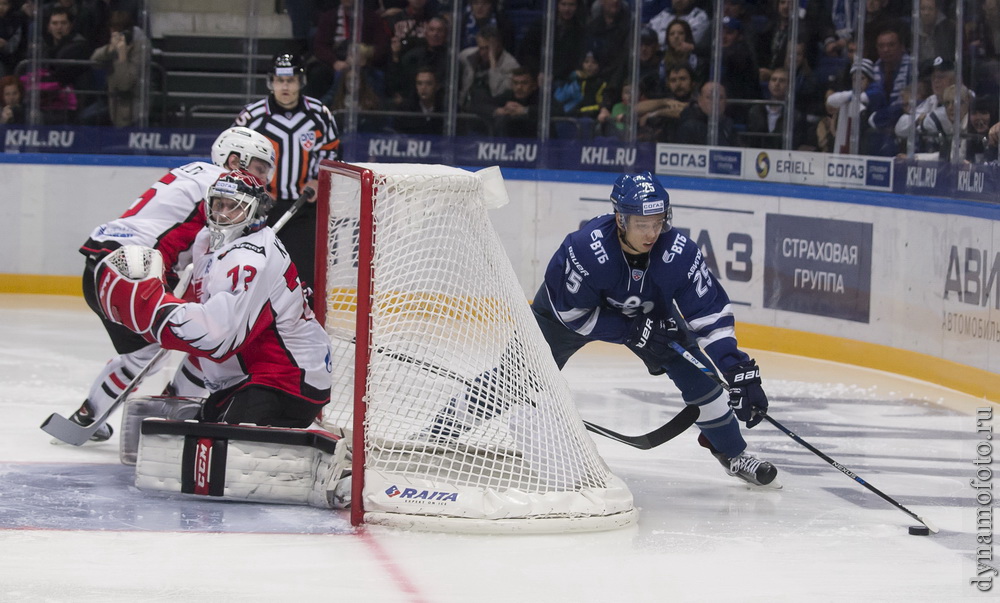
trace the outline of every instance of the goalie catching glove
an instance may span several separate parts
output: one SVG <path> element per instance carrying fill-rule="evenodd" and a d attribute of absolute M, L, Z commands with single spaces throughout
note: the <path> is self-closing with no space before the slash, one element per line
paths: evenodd
<path fill-rule="evenodd" d="M 747 428 L 751 428 L 761 422 L 768 407 L 768 399 L 762 388 L 759 370 L 754 360 L 751 359 L 735 366 L 724 372 L 725 379 L 730 386 L 729 392 L 730 398 L 729 403 L 738 419 L 746 423 Z"/>
<path fill-rule="evenodd" d="M 166 318 L 183 302 L 165 290 L 162 255 L 157 250 L 140 246 L 123 246 L 108 255 L 95 269 L 95 280 L 98 300 L 102 311 L 109 320 L 122 325 L 141 336 L 151 343 L 158 342 L 159 331 Z"/>
<path fill-rule="evenodd" d="M 673 319 L 655 319 L 641 316 L 633 320 L 628 334 L 625 339 L 625 345 L 640 357 L 646 365 L 651 375 L 657 375 L 665 373 L 663 366 L 664 361 L 670 350 L 670 342 L 675 341 L 682 341 L 684 337 Z"/>

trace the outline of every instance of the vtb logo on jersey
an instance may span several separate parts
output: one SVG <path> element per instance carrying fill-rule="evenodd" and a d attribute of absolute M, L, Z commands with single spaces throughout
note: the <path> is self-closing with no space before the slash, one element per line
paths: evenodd
<path fill-rule="evenodd" d="M 303 133 L 300 137 L 300 144 L 304 150 L 309 151 L 316 145 L 317 137 L 317 131 L 310 131 L 309 132 Z"/>

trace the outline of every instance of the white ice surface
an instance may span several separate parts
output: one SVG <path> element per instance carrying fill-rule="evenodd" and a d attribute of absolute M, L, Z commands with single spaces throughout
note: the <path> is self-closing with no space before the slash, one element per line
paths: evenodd
<path fill-rule="evenodd" d="M 0 506 L 0 601 L 288 601 L 295 600 L 452 602 L 481 601 L 948 601 L 985 596 L 968 583 L 975 576 L 976 504 L 969 482 L 974 477 L 977 437 L 973 412 L 990 404 L 923 383 L 841 365 L 757 352 L 774 416 L 805 439 L 914 512 L 936 522 L 942 532 L 928 537 L 909 536 L 906 527 L 918 523 L 767 424 L 746 433 L 752 449 L 780 467 L 783 490 L 753 490 L 730 476 L 696 443 L 694 430 L 658 448 L 644 452 L 601 438 L 597 443 L 612 469 L 630 485 L 640 511 L 638 526 L 611 532 L 544 536 L 474 536 L 400 532 L 383 529 L 351 530 L 345 513 L 303 508 L 214 502 L 184 503 L 139 492 L 130 485 L 128 469 L 118 463 L 117 435 L 109 443 L 80 447 L 54 445 L 38 426 L 52 411 L 67 415 L 80 403 L 90 382 L 113 351 L 101 326 L 79 298 L 0 295 Z M 623 433 L 641 434 L 662 424 L 680 408 L 679 396 L 667 379 L 647 376 L 637 361 L 610 348 L 596 348 L 576 357 L 565 370 L 584 418 Z"/>

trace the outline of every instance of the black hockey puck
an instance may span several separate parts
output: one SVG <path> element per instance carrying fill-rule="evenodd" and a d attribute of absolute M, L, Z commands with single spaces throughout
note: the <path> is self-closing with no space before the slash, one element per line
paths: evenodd
<path fill-rule="evenodd" d="M 930 534 L 930 531 L 928 527 L 923 525 L 918 525 L 914 526 L 910 526 L 908 529 L 909 535 L 918 535 L 925 536 Z"/>

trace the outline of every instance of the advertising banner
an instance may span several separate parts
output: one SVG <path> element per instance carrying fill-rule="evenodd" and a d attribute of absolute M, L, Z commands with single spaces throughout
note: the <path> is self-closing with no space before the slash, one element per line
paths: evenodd
<path fill-rule="evenodd" d="M 681 145 L 647 142 L 630 144 L 615 137 L 582 135 L 574 139 L 553 138 L 543 142 L 532 139 L 479 136 L 409 136 L 390 132 L 378 133 L 342 133 L 344 160 L 352 162 L 382 162 L 431 163 L 460 166 L 566 170 L 588 172 L 634 172 L 650 170 L 663 175 L 803 185 L 823 188 L 867 190 L 954 199 L 995 202 L 1000 180 L 1000 166 L 982 163 L 953 166 L 945 162 L 779 150 Z M 219 130 L 150 128 L 146 129 L 58 126 L 0 126 L 3 153 L 43 153 L 165 156 L 207 158 Z"/>
<path fill-rule="evenodd" d="M 764 289 L 764 307 L 868 323 L 870 314 L 872 225 L 868 223 L 773 214 L 768 214 L 766 219 Z"/>

